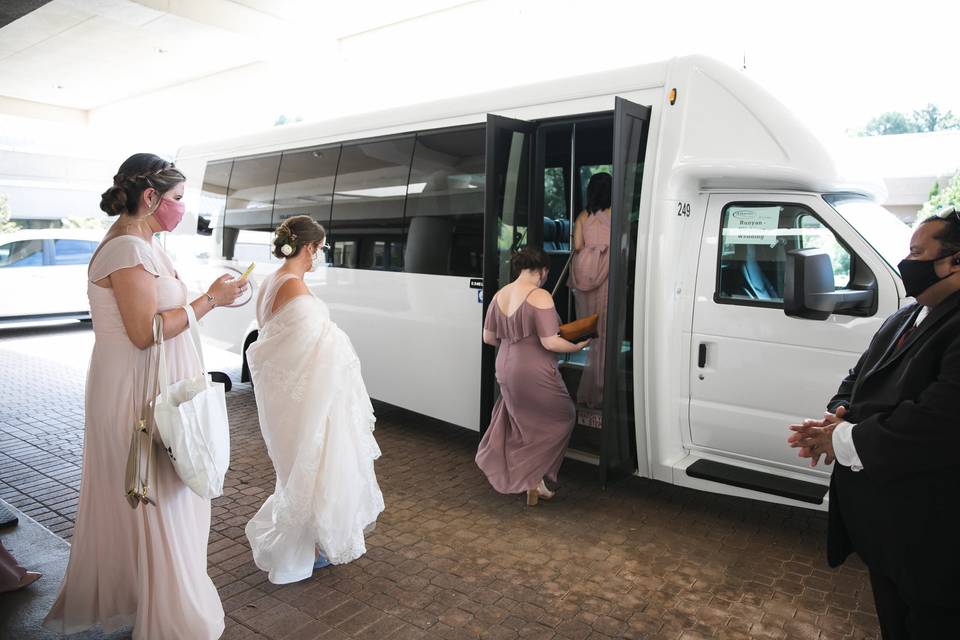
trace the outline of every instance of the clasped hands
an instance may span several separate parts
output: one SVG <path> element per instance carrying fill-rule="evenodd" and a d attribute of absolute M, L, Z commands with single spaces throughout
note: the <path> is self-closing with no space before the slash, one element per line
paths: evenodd
<path fill-rule="evenodd" d="M 811 459 L 811 467 L 817 466 L 821 456 L 825 456 L 824 464 L 828 465 L 834 462 L 835 456 L 833 447 L 832 434 L 837 424 L 843 421 L 846 413 L 846 407 L 840 406 L 835 413 L 826 412 L 822 420 L 805 419 L 801 424 L 790 424 L 789 429 L 794 432 L 787 440 L 791 447 L 800 449 L 798 456 Z"/>

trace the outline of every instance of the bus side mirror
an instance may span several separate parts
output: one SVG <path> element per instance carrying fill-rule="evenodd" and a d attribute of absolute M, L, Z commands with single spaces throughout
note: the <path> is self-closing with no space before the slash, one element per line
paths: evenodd
<path fill-rule="evenodd" d="M 832 313 L 848 310 L 860 310 L 867 311 L 874 306 L 875 291 L 871 289 L 836 289 L 832 264 L 830 255 L 822 249 L 789 250 L 786 257 L 786 268 L 784 280 L 784 313 L 789 316 L 818 320 L 826 320 Z"/>

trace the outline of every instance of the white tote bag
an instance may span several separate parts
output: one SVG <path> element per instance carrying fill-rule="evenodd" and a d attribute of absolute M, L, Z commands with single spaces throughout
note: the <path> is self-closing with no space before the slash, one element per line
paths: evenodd
<path fill-rule="evenodd" d="M 160 334 L 158 380 L 160 392 L 155 405 L 156 426 L 168 454 L 181 480 L 199 496 L 210 499 L 222 495 L 224 478 L 229 464 L 229 428 L 223 384 L 212 382 L 206 372 L 197 321 L 192 307 L 188 304 L 184 306 L 188 318 L 188 329 L 200 361 L 202 372 L 196 376 L 170 384 L 161 329 Z"/>

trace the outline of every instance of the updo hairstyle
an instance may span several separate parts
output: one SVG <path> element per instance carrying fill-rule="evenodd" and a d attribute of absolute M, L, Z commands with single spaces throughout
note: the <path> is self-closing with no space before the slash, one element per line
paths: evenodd
<path fill-rule="evenodd" d="M 153 188 L 162 195 L 186 179 L 183 173 L 172 163 L 154 154 L 146 153 L 138 153 L 129 157 L 120 167 L 113 180 L 113 185 L 102 194 L 100 208 L 108 215 L 135 214 L 140 198 L 146 189 Z"/>
<path fill-rule="evenodd" d="M 538 271 L 550 268 L 550 261 L 546 254 L 541 250 L 527 246 L 516 252 L 511 259 L 511 265 L 514 275 L 517 276 L 524 270 L 528 269 Z"/>
<path fill-rule="evenodd" d="M 325 240 L 325 228 L 306 215 L 297 215 L 287 219 L 276 229 L 274 242 L 273 255 L 281 259 L 287 259 L 296 257 L 303 246 L 321 243 Z M 289 245 L 291 249 L 288 254 L 284 254 L 283 249 L 284 245 Z"/>

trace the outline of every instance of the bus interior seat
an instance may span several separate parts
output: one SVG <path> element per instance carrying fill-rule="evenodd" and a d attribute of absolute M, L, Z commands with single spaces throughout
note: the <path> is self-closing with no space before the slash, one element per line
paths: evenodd
<path fill-rule="evenodd" d="M 558 226 L 558 243 L 561 251 L 570 251 L 571 233 L 571 224 L 569 219 L 555 220 Z"/>
<path fill-rule="evenodd" d="M 783 290 L 785 259 L 785 248 L 781 242 L 774 247 L 750 244 L 738 246 L 734 256 L 724 257 L 720 277 L 721 293 L 726 296 L 756 300 L 764 300 L 779 301 L 783 299 Z"/>
<path fill-rule="evenodd" d="M 563 228 L 569 229 L 569 221 L 557 220 L 547 217 L 543 217 L 543 249 L 550 262 L 550 271 L 544 287 L 547 291 L 552 291 L 570 256 L 569 232 L 564 235 Z M 567 302 L 569 298 L 568 275 L 558 289 L 554 298 L 557 311 L 561 318 L 561 322 L 567 322 L 571 320 L 571 312 L 567 308 Z M 565 228 L 563 222 L 567 223 Z"/>

